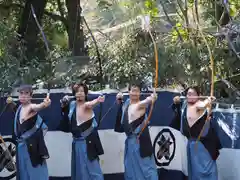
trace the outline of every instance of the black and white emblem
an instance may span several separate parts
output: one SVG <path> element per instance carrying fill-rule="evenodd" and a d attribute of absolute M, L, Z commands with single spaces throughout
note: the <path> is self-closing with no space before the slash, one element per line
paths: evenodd
<path fill-rule="evenodd" d="M 154 155 L 157 166 L 168 166 L 174 157 L 176 148 L 176 143 L 175 138 L 173 134 L 170 129 L 166 128 L 164 128 L 159 132 L 154 141 L 154 145 L 153 143 L 154 149 Z"/>
<path fill-rule="evenodd" d="M 1 141 L 0 145 L 0 180 L 9 180 L 16 176 L 16 142 L 11 138 L 5 138 L 3 139 L 8 149 L 8 151 L 5 147 Z"/>

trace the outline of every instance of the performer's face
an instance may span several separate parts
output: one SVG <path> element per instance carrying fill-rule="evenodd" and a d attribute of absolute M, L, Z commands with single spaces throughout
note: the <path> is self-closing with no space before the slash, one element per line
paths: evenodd
<path fill-rule="evenodd" d="M 190 103 L 196 103 L 198 100 L 198 92 L 197 94 L 196 90 L 190 88 L 187 93 L 187 102 Z"/>
<path fill-rule="evenodd" d="M 135 86 L 132 86 L 130 90 L 129 95 L 131 100 L 139 100 L 140 96 L 140 88 Z"/>
<path fill-rule="evenodd" d="M 19 99 L 20 103 L 25 104 L 30 102 L 32 95 L 32 93 L 31 92 L 22 90 L 22 91 L 19 92 Z"/>
<path fill-rule="evenodd" d="M 77 101 L 85 101 L 86 97 L 85 99 L 86 95 L 84 91 L 84 89 L 81 85 L 77 90 L 76 95 L 75 94 Z"/>

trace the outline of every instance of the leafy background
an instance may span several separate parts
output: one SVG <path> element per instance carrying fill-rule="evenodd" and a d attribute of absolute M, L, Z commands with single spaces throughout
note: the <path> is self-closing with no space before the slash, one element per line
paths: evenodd
<path fill-rule="evenodd" d="M 197 84 L 202 86 L 204 90 L 208 91 L 211 77 L 209 54 L 197 27 L 196 22 L 198 20 L 214 56 L 214 64 L 215 80 L 226 78 L 239 88 L 240 72 L 240 2 L 236 0 L 221 1 L 217 0 L 212 1 L 208 0 L 199 1 L 187 0 L 166 0 L 160 1 L 148 0 L 57 0 L 0 0 L 0 90 L 6 92 L 23 82 L 36 84 L 40 82 L 51 83 L 53 87 L 66 87 L 75 81 L 86 80 L 93 89 L 100 89 L 100 84 L 107 85 L 111 88 L 122 88 L 130 81 L 143 81 L 150 86 L 154 78 L 155 70 L 153 44 L 148 33 L 141 28 L 141 17 L 147 15 L 151 17 L 151 29 L 158 47 L 159 67 L 159 87 L 164 88 L 173 88 L 183 84 L 188 85 Z M 31 10 L 31 5 L 33 6 L 38 20 L 47 39 L 48 51 L 42 35 Z M 100 53 L 102 74 L 100 72 L 98 57 L 96 49 L 96 43 Z M 90 28 L 91 34 L 84 22 L 83 16 Z M 92 33 L 97 43 L 93 42 Z"/>

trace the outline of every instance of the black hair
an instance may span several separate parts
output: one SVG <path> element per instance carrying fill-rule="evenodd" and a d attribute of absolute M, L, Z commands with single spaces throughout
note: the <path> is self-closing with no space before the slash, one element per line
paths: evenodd
<path fill-rule="evenodd" d="M 136 87 L 139 88 L 140 92 L 141 91 L 143 84 L 141 82 L 138 82 L 134 83 L 130 83 L 128 87 L 129 92 L 130 91 L 132 87 Z"/>
<path fill-rule="evenodd" d="M 220 91 L 220 97 L 225 98 L 229 98 L 229 94 L 227 92 L 224 88 L 221 88 Z"/>
<path fill-rule="evenodd" d="M 188 89 L 193 89 L 197 94 L 199 97 L 201 93 L 200 90 L 201 89 L 197 86 L 192 86 L 188 87 L 184 92 L 185 97 L 186 96 L 188 91 L 190 90 Z"/>
<path fill-rule="evenodd" d="M 85 96 L 86 97 L 85 100 L 87 101 L 88 90 L 88 86 L 84 83 L 80 82 L 81 83 L 75 83 L 72 87 L 72 94 L 75 96 L 78 91 L 79 88 L 82 87 L 83 87 Z"/>

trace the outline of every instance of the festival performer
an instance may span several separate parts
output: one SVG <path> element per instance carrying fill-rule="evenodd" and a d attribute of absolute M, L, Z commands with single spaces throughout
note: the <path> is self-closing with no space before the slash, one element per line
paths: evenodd
<path fill-rule="evenodd" d="M 98 125 L 96 119 L 93 109 L 97 104 L 104 102 L 105 98 L 101 96 L 91 101 L 87 101 L 88 89 L 87 85 L 80 83 L 73 86 L 73 94 L 75 94 L 76 100 L 69 102 L 68 96 L 65 96 L 61 102 L 62 110 L 63 120 L 60 125 L 60 130 L 67 132 L 71 132 L 73 136 L 72 149 L 72 163 L 71 180 L 104 180 L 103 175 L 100 167 L 99 160 L 99 155 L 104 154 L 103 149 L 98 133 L 97 129 Z"/>
<path fill-rule="evenodd" d="M 49 179 L 47 166 L 46 161 L 49 157 L 48 151 L 44 139 L 44 135 L 47 131 L 47 127 L 43 121 L 43 120 L 38 114 L 38 112 L 47 107 L 52 103 L 49 97 L 45 98 L 43 102 L 39 104 L 35 104 L 31 103 L 31 100 L 33 91 L 31 85 L 21 85 L 18 90 L 19 94 L 19 98 L 20 104 L 17 109 L 11 97 L 7 98 L 7 103 L 16 108 L 16 112 L 14 122 L 14 137 L 16 138 L 17 144 L 16 164 L 17 166 L 17 180 L 47 180 Z"/>
<path fill-rule="evenodd" d="M 208 116 L 209 106 L 215 99 L 214 97 L 210 97 L 203 101 L 199 99 L 200 92 L 198 87 L 189 87 L 186 91 L 186 100 L 182 101 L 179 96 L 174 97 L 173 102 L 174 100 L 173 108 L 179 118 L 175 119 L 172 124 L 179 125 L 178 129 L 188 138 L 187 152 L 188 158 L 188 180 L 218 180 L 218 175 L 216 161 L 219 155 L 219 149 L 221 149 L 220 141 L 214 129 L 211 121 L 206 119 Z M 199 142 L 197 139 L 201 132 L 204 127 L 204 129 Z"/>
<path fill-rule="evenodd" d="M 147 116 L 146 111 L 147 106 L 157 99 L 157 95 L 154 93 L 148 97 L 144 100 L 140 101 L 140 93 L 141 85 L 134 84 L 129 87 L 129 98 L 123 104 L 123 97 L 122 93 L 118 93 L 116 97 L 119 105 L 115 127 L 115 131 L 120 133 L 125 132 L 127 138 L 125 142 L 125 155 L 124 162 L 125 172 L 124 177 L 125 175 L 125 180 L 158 180 L 158 174 L 157 169 L 153 155 L 153 149 L 149 131 L 146 127 L 139 137 L 138 136 L 141 131 L 145 125 Z"/>

